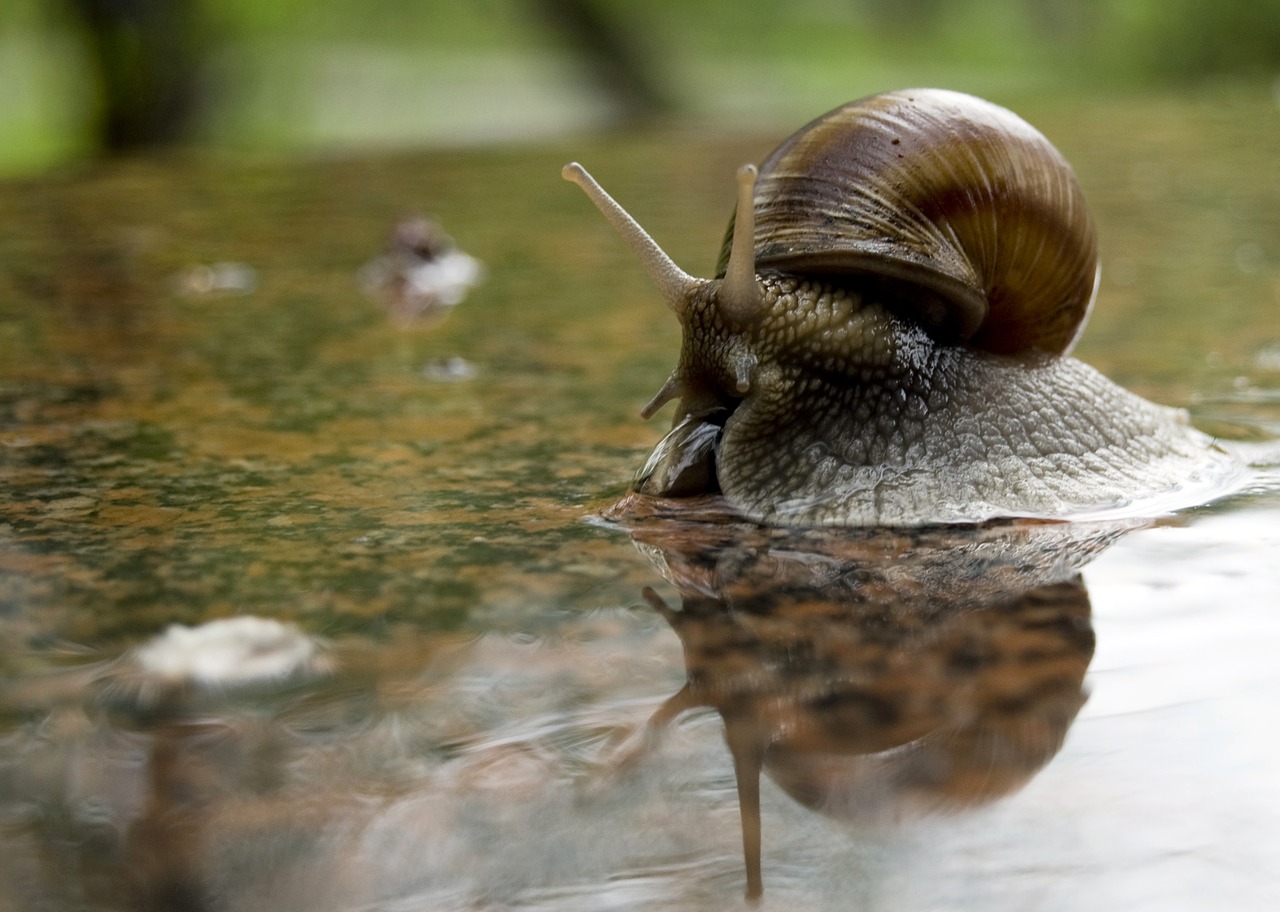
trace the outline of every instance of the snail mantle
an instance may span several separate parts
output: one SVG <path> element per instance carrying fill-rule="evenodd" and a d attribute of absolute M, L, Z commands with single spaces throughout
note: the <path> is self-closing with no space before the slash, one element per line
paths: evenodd
<path fill-rule="evenodd" d="M 1096 231 L 1072 168 L 1046 138 L 1014 113 L 986 101 L 951 91 L 921 88 L 876 95 L 839 107 L 804 126 L 756 167 L 738 170 L 738 200 L 714 279 L 697 279 L 683 272 L 636 222 L 576 162 L 564 168 L 635 251 L 684 329 L 678 366 L 641 415 L 648 419 L 670 400 L 678 403 L 671 427 L 635 481 L 638 493 L 666 498 L 721 493 L 730 508 L 759 523 L 798 526 L 908 525 L 977 522 L 999 517 L 1084 518 L 1160 513 L 1198 503 L 1229 490 L 1245 465 L 1189 424 L 1185 412 L 1145 401 L 1069 355 L 1094 303 L 1098 275 Z"/>

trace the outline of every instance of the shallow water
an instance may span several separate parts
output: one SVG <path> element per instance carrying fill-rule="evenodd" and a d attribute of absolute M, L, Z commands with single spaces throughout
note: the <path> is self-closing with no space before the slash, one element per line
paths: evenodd
<path fill-rule="evenodd" d="M 663 430 L 635 416 L 672 367 L 679 329 L 621 247 L 558 170 L 569 157 L 582 159 L 689 270 L 709 269 L 730 203 L 733 167 L 766 151 L 778 137 L 712 137 L 662 132 L 544 148 L 293 163 L 139 162 L 0 188 L 0 909 L 717 909 L 739 905 L 746 881 L 734 757 L 748 774 L 761 762 L 763 909 L 1273 909 L 1280 899 L 1280 787 L 1271 769 L 1280 674 L 1280 495 L 1274 472 L 1223 502 L 1148 521 L 834 534 L 780 533 L 639 514 L 626 526 L 601 518 Z M 1189 408 L 1202 428 L 1258 442 L 1280 435 L 1280 116 L 1270 102 L 1226 95 L 1207 102 L 1137 101 L 1025 111 L 1075 162 L 1103 230 L 1104 289 L 1078 355 L 1144 396 Z M 405 324 L 359 280 L 401 214 L 432 211 L 488 274 L 452 315 Z M 255 661 L 301 664 L 273 681 L 167 679 L 146 646 L 168 628 L 248 615 L 288 622 L 283 641 L 258 644 Z"/>

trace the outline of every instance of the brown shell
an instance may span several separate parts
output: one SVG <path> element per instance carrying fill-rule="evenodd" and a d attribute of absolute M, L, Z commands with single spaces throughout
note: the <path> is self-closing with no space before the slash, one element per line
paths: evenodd
<path fill-rule="evenodd" d="M 1097 275 L 1096 232 L 1072 168 L 1044 136 L 1012 112 L 972 96 L 944 90 L 924 89 L 887 93 L 852 102 L 814 120 L 783 143 L 761 165 L 755 193 L 755 268 L 805 275 L 871 275 L 909 284 L 906 307 L 919 306 L 921 321 L 977 348 L 1003 354 L 1037 350 L 1055 355 L 1069 350 L 1082 328 L 1095 294 Z M 732 220 L 717 270 L 723 275 L 732 234 Z"/>

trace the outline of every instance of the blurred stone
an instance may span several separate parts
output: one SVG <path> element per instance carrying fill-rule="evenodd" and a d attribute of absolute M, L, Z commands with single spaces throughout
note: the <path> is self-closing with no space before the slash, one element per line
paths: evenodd
<path fill-rule="evenodd" d="M 483 279 L 484 267 L 479 260 L 459 250 L 450 236 L 432 219 L 416 215 L 403 218 L 394 228 L 385 254 L 367 264 L 360 272 L 361 284 L 366 291 L 384 300 L 392 319 L 404 326 L 426 317 L 442 317 L 463 300 L 471 289 Z"/>
<path fill-rule="evenodd" d="M 189 296 L 222 295 L 243 295 L 252 293 L 257 288 L 257 275 L 255 270 L 246 264 L 235 262 L 219 262 L 211 264 L 197 264 L 186 269 L 176 279 L 177 288 L 182 293 Z"/>

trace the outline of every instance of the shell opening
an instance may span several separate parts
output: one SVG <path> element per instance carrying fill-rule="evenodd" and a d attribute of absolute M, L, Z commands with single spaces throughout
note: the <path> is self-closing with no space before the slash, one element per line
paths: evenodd
<path fill-rule="evenodd" d="M 748 164 L 741 167 L 737 172 L 738 198 L 735 214 L 733 237 L 729 258 L 717 297 L 721 310 L 729 319 L 740 323 L 748 321 L 758 313 L 764 299 L 756 280 L 754 244 L 754 192 L 757 174 L 755 166 Z"/>
<path fill-rule="evenodd" d="M 668 304 L 678 315 L 686 313 L 690 299 L 705 281 L 691 276 L 681 270 L 629 213 L 610 196 L 578 162 L 572 162 L 562 167 L 562 177 L 580 187 L 636 255 Z"/>

